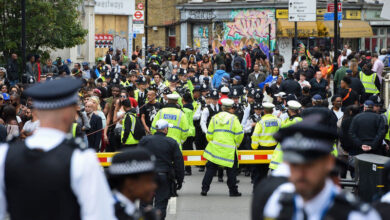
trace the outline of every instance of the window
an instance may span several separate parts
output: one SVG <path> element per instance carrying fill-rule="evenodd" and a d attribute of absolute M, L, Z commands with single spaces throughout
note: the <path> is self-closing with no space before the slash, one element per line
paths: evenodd
<path fill-rule="evenodd" d="M 390 45 L 390 36 L 388 38 L 388 34 L 390 35 L 390 28 L 384 27 L 374 27 L 372 28 L 374 36 L 370 38 L 365 38 L 365 50 L 369 50 L 374 52 L 378 52 L 383 48 L 388 48 Z"/>
<path fill-rule="evenodd" d="M 176 36 L 176 27 L 174 26 L 170 26 L 169 29 L 168 35 L 171 36 Z"/>

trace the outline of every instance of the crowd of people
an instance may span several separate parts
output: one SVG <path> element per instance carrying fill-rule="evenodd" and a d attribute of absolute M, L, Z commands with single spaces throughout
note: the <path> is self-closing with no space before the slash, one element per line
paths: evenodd
<path fill-rule="evenodd" d="M 389 155 L 389 131 L 390 113 L 385 111 L 381 97 L 383 89 L 384 68 L 388 65 L 389 56 L 387 50 L 381 50 L 380 54 L 363 51 L 353 51 L 346 45 L 337 59 L 337 66 L 333 64 L 333 54 L 315 47 L 302 54 L 295 51 L 292 56 L 290 71 L 281 74 L 280 69 L 286 61 L 277 49 L 267 56 L 256 44 L 252 46 L 247 46 L 238 51 L 225 51 L 223 47 L 218 48 L 218 53 L 201 54 L 199 49 L 185 48 L 171 48 L 164 50 L 152 46 L 148 48 L 146 58 L 142 59 L 141 52 L 138 47 L 130 59 L 126 57 L 118 50 L 109 49 L 105 57 L 98 59 L 98 63 L 92 66 L 87 62 L 72 64 L 70 60 L 64 60 L 59 57 L 53 62 L 49 59 L 42 64 L 39 56 L 28 56 L 25 74 L 19 78 L 20 67 L 17 62 L 17 55 L 13 54 L 6 67 L 0 69 L 0 141 L 5 142 L 16 138 L 23 139 L 32 135 L 39 126 L 40 121 L 33 111 L 32 99 L 22 92 L 33 83 L 53 80 L 57 78 L 70 77 L 82 80 L 83 84 L 78 93 L 80 99 L 76 115 L 70 133 L 75 137 L 81 138 L 87 147 L 99 152 L 114 152 L 136 147 L 145 141 L 145 137 L 155 134 L 159 119 L 165 119 L 170 123 L 167 136 L 173 138 L 182 150 L 205 150 L 205 158 L 214 163 L 209 163 L 202 186 L 202 196 L 207 195 L 214 172 L 218 172 L 218 180 L 223 183 L 223 170 L 218 165 L 234 169 L 237 158 L 232 157 L 233 162 L 222 164 L 214 160 L 219 152 L 211 149 L 216 146 L 234 146 L 244 150 L 257 149 L 275 150 L 270 165 L 243 166 L 241 170 L 257 185 L 267 174 L 269 168 L 275 170 L 283 161 L 277 141 L 273 136 L 281 128 L 290 126 L 302 120 L 304 116 L 314 112 L 326 115 L 326 124 L 339 134 L 332 154 L 349 161 L 342 169 L 341 176 L 345 177 L 348 169 L 353 177 L 353 156 L 363 153 L 382 155 Z M 214 132 L 216 120 L 231 125 L 229 132 L 233 134 L 234 144 L 217 142 Z M 230 196 L 239 196 L 235 171 L 227 169 Z M 237 121 L 226 121 L 226 117 L 214 118 L 220 112 L 228 112 L 236 116 Z M 192 175 L 192 170 L 189 166 L 185 168 L 185 175 Z M 200 167 L 199 171 L 204 171 L 204 167 Z"/>

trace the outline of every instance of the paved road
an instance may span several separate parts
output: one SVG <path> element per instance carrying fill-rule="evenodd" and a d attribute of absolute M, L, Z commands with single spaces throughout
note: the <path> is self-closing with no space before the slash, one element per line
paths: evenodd
<path fill-rule="evenodd" d="M 242 197 L 229 197 L 229 192 L 226 183 L 226 174 L 225 172 L 224 183 L 219 183 L 216 176 L 214 179 L 207 197 L 200 196 L 201 184 L 203 178 L 204 172 L 202 173 L 198 172 L 198 170 L 193 168 L 193 176 L 185 176 L 185 182 L 181 191 L 179 191 L 179 197 L 171 199 L 168 205 L 167 213 L 168 213 L 166 220 L 200 220 L 204 219 L 223 220 L 248 220 L 250 217 L 250 208 L 252 185 L 250 182 L 250 178 L 243 175 L 237 176 L 240 181 L 238 190 L 243 194 Z"/>

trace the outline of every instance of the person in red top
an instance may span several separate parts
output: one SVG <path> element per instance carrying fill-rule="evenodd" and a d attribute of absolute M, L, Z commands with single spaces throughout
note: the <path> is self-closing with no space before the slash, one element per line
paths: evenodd
<path fill-rule="evenodd" d="M 127 89 L 128 93 L 128 95 L 132 108 L 136 108 L 138 107 L 138 103 L 134 97 L 134 88 L 131 86 L 130 85 Z"/>
<path fill-rule="evenodd" d="M 219 105 L 222 105 L 221 100 L 227 98 L 229 98 L 228 95 L 230 91 L 228 87 L 225 86 L 221 88 L 221 93 L 220 98 L 218 102 Z"/>
<path fill-rule="evenodd" d="M 251 69 L 251 57 L 247 48 L 245 46 L 243 49 L 245 56 L 246 65 L 246 69 L 249 70 Z"/>
<path fill-rule="evenodd" d="M 37 67 L 33 68 L 37 70 L 37 74 L 36 76 L 37 82 L 40 82 L 41 78 L 42 69 L 40 61 L 40 57 L 39 55 L 35 55 L 35 66 Z"/>

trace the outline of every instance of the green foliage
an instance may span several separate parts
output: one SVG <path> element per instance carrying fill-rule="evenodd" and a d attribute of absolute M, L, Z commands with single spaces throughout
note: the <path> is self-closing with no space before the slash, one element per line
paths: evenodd
<path fill-rule="evenodd" d="M 26 54 L 47 54 L 47 49 L 61 49 L 75 46 L 84 43 L 84 38 L 87 34 L 87 30 L 83 29 L 79 18 L 81 13 L 82 0 L 26 0 L 26 44 L 27 50 Z M 11 52 L 17 52 L 20 56 L 21 46 L 21 0 L 0 0 L 0 50 L 6 58 Z"/>

